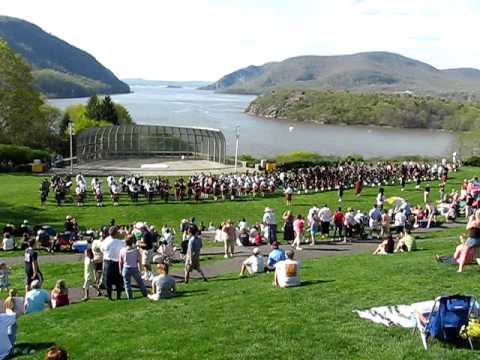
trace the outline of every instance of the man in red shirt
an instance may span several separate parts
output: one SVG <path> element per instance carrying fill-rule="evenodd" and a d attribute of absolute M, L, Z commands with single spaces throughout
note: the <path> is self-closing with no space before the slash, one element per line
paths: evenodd
<path fill-rule="evenodd" d="M 342 240 L 343 230 L 345 218 L 345 216 L 342 211 L 340 206 L 336 211 L 334 217 L 334 229 L 332 241 L 333 240 L 334 242 L 338 234 L 339 241 L 340 240 Z"/>

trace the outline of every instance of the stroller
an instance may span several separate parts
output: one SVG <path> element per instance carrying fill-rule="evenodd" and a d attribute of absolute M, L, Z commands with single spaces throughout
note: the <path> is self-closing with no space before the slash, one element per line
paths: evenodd
<path fill-rule="evenodd" d="M 460 340 L 460 333 L 463 328 L 468 326 L 470 318 L 475 307 L 476 301 L 475 297 L 470 295 L 457 295 L 448 296 L 441 296 L 436 299 L 427 319 L 422 318 L 421 314 L 417 316 L 417 327 L 420 331 L 420 334 L 425 351 L 428 347 L 427 338 L 432 337 L 445 342 L 455 342 Z M 467 335 L 466 338 L 473 351 L 473 344 L 470 336 Z"/>

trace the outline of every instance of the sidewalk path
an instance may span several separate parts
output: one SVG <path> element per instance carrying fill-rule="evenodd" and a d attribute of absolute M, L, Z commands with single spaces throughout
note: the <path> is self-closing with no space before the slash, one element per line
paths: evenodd
<path fill-rule="evenodd" d="M 296 258 L 302 260 L 313 259 L 328 256 L 337 256 L 372 251 L 376 248 L 379 242 L 374 240 L 357 240 L 351 243 L 334 242 L 333 241 L 317 241 L 316 245 L 303 245 L 303 250 L 296 252 Z M 201 267 L 208 278 L 214 278 L 223 274 L 235 272 L 239 272 L 242 263 L 252 252 L 253 247 L 237 247 L 233 258 L 212 262 Z M 63 254 L 59 255 L 46 255 L 39 257 L 39 264 L 59 262 L 81 262 L 84 256 L 80 254 Z M 202 249 L 202 257 L 211 256 L 222 256 L 224 253 L 223 247 L 210 247 Z M 179 282 L 183 281 L 183 263 L 174 263 L 171 273 Z M 69 288 L 69 293 L 71 302 L 75 302 L 80 301 L 83 296 L 83 290 L 80 288 Z M 452 224 L 443 224 L 442 227 L 430 229 L 416 229 L 414 233 L 423 233 L 429 231 L 439 231 L 446 228 L 458 227 L 465 224 L 454 223 Z M 19 264 L 23 264 L 23 256 L 2 259 L 8 266 Z M 264 245 L 260 247 L 262 255 L 267 256 L 270 251 L 270 245 Z M 191 277 L 193 279 L 199 279 L 199 274 L 194 271 Z M 3 312 L 3 301 L 0 299 L 0 312 Z M 289 244 L 280 246 L 286 250 L 290 248 Z M 91 291 L 93 297 L 95 297 L 95 290 Z"/>

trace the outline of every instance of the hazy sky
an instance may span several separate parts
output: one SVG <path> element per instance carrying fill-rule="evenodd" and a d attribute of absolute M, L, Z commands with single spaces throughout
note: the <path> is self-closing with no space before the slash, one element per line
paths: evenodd
<path fill-rule="evenodd" d="M 136 77 L 167 80 L 215 80 L 227 73 L 251 64 L 259 65 L 271 61 L 278 61 L 293 56 L 309 54 L 324 55 L 344 54 L 365 51 L 382 50 L 395 52 L 427 62 L 439 68 L 464 67 L 480 67 L 480 49 L 478 42 L 480 11 L 480 0 L 238 0 L 83 0 L 79 1 L 57 0 L 1 0 L 0 13 L 25 19 L 38 25 L 45 30 L 90 53 L 121 78 Z"/>

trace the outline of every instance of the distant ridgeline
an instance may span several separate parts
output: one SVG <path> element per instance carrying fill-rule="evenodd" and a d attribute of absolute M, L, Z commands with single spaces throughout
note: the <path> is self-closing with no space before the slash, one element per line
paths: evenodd
<path fill-rule="evenodd" d="M 245 111 L 251 115 L 279 119 L 286 119 L 294 121 L 309 121 L 324 124 L 372 125 L 408 128 L 445 129 L 459 131 L 471 130 L 480 128 L 480 102 L 462 102 L 431 97 L 423 97 L 404 94 L 381 94 L 357 93 L 345 91 L 327 91 L 288 89 L 270 90 L 254 100 Z"/>
<path fill-rule="evenodd" d="M 12 50 L 26 60 L 31 66 L 35 85 L 46 97 L 84 97 L 96 94 L 107 94 L 126 93 L 130 92 L 129 86 L 121 81 L 108 69 L 101 64 L 91 55 L 84 51 L 77 48 L 54 36 L 47 33 L 37 26 L 26 21 L 10 17 L 0 16 L 0 38 L 4 39 Z"/>
<path fill-rule="evenodd" d="M 430 65 L 398 54 L 386 52 L 367 52 L 350 55 L 326 56 L 301 56 L 289 58 L 280 62 L 271 62 L 258 66 L 249 66 L 235 71 L 223 77 L 216 82 L 200 89 L 213 90 L 220 92 L 246 94 L 259 94 L 276 88 L 283 87 L 322 90 L 349 90 L 359 92 L 380 92 L 391 93 L 408 91 L 417 95 L 424 95 L 467 100 L 480 99 L 480 70 L 467 68 L 440 70 Z"/>

